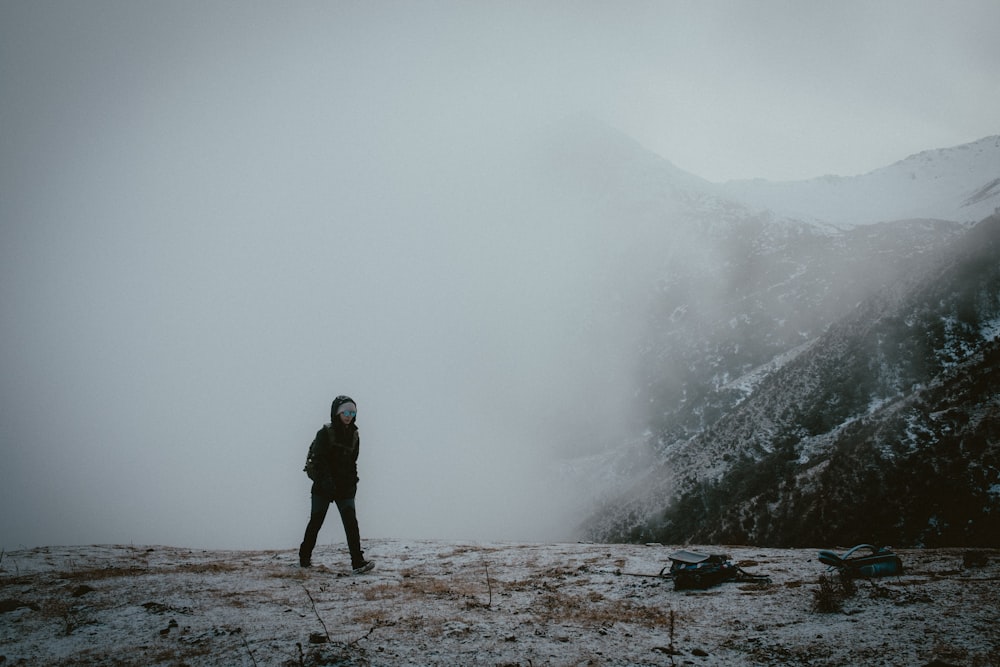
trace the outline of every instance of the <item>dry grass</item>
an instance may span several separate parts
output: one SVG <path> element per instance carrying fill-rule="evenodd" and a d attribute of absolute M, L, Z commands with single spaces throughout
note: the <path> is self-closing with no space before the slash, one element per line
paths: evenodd
<path fill-rule="evenodd" d="M 567 594 L 558 592 L 550 592 L 540 598 L 535 613 L 545 617 L 547 622 L 564 623 L 588 627 L 599 627 L 619 623 L 632 624 L 647 628 L 663 627 L 669 624 L 669 610 L 658 606 L 650 606 L 639 604 L 626 600 L 610 600 L 597 593 L 592 592 L 582 595 Z"/>

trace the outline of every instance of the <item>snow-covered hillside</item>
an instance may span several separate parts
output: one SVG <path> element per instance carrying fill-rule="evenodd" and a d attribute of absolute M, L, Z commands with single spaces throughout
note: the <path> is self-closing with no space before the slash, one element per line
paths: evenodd
<path fill-rule="evenodd" d="M 662 464 L 636 479 L 633 488 L 604 506 L 587 526 L 591 537 L 637 541 L 735 541 L 774 545 L 806 544 L 825 533 L 847 540 L 880 540 L 909 545 L 996 545 L 998 500 L 992 490 L 1000 481 L 1000 433 L 997 429 L 997 347 L 993 324 L 1000 315 L 1000 216 L 984 220 L 953 241 L 902 264 L 904 271 L 828 324 L 804 352 L 781 364 L 782 341 L 772 335 L 781 328 L 766 318 L 766 311 L 747 310 L 761 298 L 734 303 L 734 318 L 742 311 L 761 324 L 743 331 L 723 325 L 691 329 L 701 335 L 660 336 L 650 346 L 667 365 L 650 373 L 651 380 L 670 374 L 662 386 L 651 386 L 651 404 L 662 413 L 650 446 L 660 452 Z M 738 391 L 714 381 L 721 376 L 741 377 L 744 360 L 758 357 L 772 362 L 752 367 L 766 377 Z M 678 358 L 687 364 L 683 377 L 676 371 Z M 876 246 L 875 259 L 892 257 Z M 785 290 L 777 296 L 791 303 L 792 292 Z M 868 246 L 872 240 L 866 234 L 856 240 Z"/>
<path fill-rule="evenodd" d="M 783 512 L 801 515 L 828 507 L 815 489 L 864 488 L 859 477 L 833 466 L 807 498 L 799 474 L 808 459 L 821 467 L 836 447 L 844 461 L 869 443 L 875 417 L 891 417 L 886 405 L 913 400 L 935 414 L 943 408 L 936 395 L 918 393 L 938 380 L 944 363 L 971 362 L 955 387 L 971 384 L 955 414 L 983 409 L 994 399 L 972 380 L 990 377 L 988 361 L 973 363 L 988 338 L 970 332 L 989 331 L 998 316 L 996 222 L 987 223 L 1000 201 L 1000 135 L 952 148 L 926 151 L 859 177 L 829 177 L 794 183 L 743 182 L 715 184 L 694 177 L 609 129 L 590 125 L 565 134 L 561 151 L 550 165 L 577 186 L 580 209 L 611 231 L 599 259 L 631 278 L 619 302 L 628 306 L 600 311 L 621 326 L 613 345 L 636 360 L 630 407 L 646 414 L 619 442 L 607 442 L 608 454 L 574 460 L 563 469 L 577 471 L 581 488 L 590 489 L 598 508 L 582 527 L 590 539 L 635 541 L 728 540 L 780 546 L 808 543 L 816 536 Z M 885 504 L 880 521 L 864 525 L 898 544 L 991 545 L 993 495 L 987 491 L 998 483 L 993 431 L 971 418 L 969 437 L 990 440 L 986 445 L 956 456 L 949 444 L 962 429 L 916 419 L 934 435 L 936 461 L 956 466 L 950 477 L 972 495 L 955 515 L 944 497 L 933 511 L 925 501 L 919 512 Z M 907 498 L 933 479 L 919 464 L 932 454 L 926 451 L 907 463 L 869 458 L 874 467 L 887 466 L 879 480 Z M 863 502 L 839 494 L 842 518 L 865 513 Z M 899 440 L 911 419 L 883 427 L 878 437 Z M 847 540 L 857 522 L 844 518 L 836 523 Z M 636 454 L 636 435 L 645 431 L 647 450 Z M 775 498 L 780 484 L 800 506 L 792 512 L 792 498 Z M 984 472 L 973 484 L 959 468 Z M 872 303 L 896 304 L 870 317 Z M 831 360 L 811 367 L 809 359 Z"/>
<path fill-rule="evenodd" d="M 665 229 L 674 234 L 692 231 L 711 234 L 749 220 L 769 219 L 773 224 L 805 224 L 817 231 L 844 230 L 864 225 L 910 219 L 937 219 L 965 224 L 977 222 L 1000 209 L 1000 135 L 990 136 L 968 144 L 924 151 L 868 173 L 854 176 L 831 175 L 800 181 L 777 182 L 758 179 L 713 183 L 681 169 L 662 156 L 653 153 L 629 137 L 599 123 L 577 118 L 554 128 L 544 143 L 550 154 L 545 163 L 546 171 L 581 186 L 580 196 L 614 222 L 613 228 L 645 244 L 664 245 L 671 237 L 662 235 Z"/>
<path fill-rule="evenodd" d="M 732 181 L 718 186 L 718 193 L 755 207 L 767 209 L 778 214 L 808 221 L 826 222 L 843 228 L 885 221 L 913 218 L 934 218 L 966 223 L 978 221 L 994 213 L 1000 205 L 1000 134 L 955 147 L 923 151 L 891 165 L 863 175 L 847 177 L 827 176 L 803 181 L 773 182 L 762 180 Z"/>

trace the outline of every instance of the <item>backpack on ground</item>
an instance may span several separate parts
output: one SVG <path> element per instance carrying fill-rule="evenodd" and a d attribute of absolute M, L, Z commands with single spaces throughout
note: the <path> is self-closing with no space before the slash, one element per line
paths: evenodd
<path fill-rule="evenodd" d="M 669 575 L 674 581 L 674 590 L 703 590 L 721 583 L 730 581 L 751 582 L 769 582 L 770 578 L 765 575 L 757 575 L 749 574 L 733 563 L 727 554 L 708 554 L 686 550 L 681 550 L 670 555 Z M 662 576 L 666 568 L 660 571 Z"/>
<path fill-rule="evenodd" d="M 868 577 L 897 576 L 903 574 L 903 567 L 901 559 L 887 547 L 878 547 L 868 544 L 860 544 L 850 549 L 841 555 L 829 550 L 819 550 L 818 559 L 824 564 L 842 571 L 852 577 Z M 866 555 L 854 555 L 862 549 L 871 552 Z"/>

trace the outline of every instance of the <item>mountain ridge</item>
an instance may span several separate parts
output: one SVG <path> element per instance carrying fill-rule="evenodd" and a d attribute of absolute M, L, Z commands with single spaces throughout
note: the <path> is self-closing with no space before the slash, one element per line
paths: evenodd
<path fill-rule="evenodd" d="M 579 528 L 587 539 L 618 541 L 742 542 L 787 546 L 835 536 L 846 544 L 867 537 L 903 545 L 994 545 L 999 538 L 1000 464 L 996 461 L 997 435 L 977 414 L 994 415 L 993 348 L 1000 325 L 1000 269 L 995 215 L 973 223 L 954 213 L 972 192 L 978 205 L 990 205 L 1000 173 L 1000 136 L 965 145 L 919 153 L 867 175 L 831 181 L 852 197 L 850 205 L 866 214 L 844 219 L 845 207 L 821 218 L 769 207 L 702 180 L 674 179 L 675 169 L 655 169 L 657 157 L 634 143 L 618 146 L 615 178 L 602 180 L 599 162 L 586 165 L 591 182 L 606 184 L 599 196 L 585 192 L 605 223 L 633 231 L 634 256 L 648 261 L 621 265 L 647 289 L 645 301 L 619 313 L 640 322 L 637 333 L 620 345 L 637 351 L 633 404 L 643 409 L 644 436 L 609 447 L 603 455 L 566 463 L 567 476 L 577 475 L 591 491 L 592 512 Z M 959 486 L 952 511 L 915 452 L 950 475 L 948 487 Z M 861 480 L 897 494 L 903 501 L 883 502 L 877 521 L 859 520 L 861 508 L 878 503 Z M 954 389 L 971 386 L 957 407 L 935 392 L 943 383 Z M 919 511 L 904 506 L 917 487 L 924 498 Z M 965 424 L 961 429 L 929 416 L 946 413 Z M 863 453 L 865 476 L 852 470 L 851 459 Z M 839 498 L 841 521 L 823 497 Z M 890 433 L 915 447 L 890 447 Z M 937 297 L 913 302 L 916 292 Z M 914 188 L 923 188 L 922 198 L 913 200 Z M 628 147 L 643 153 L 631 160 Z M 601 469 L 615 472 L 602 481 Z"/>
<path fill-rule="evenodd" d="M 826 535 L 845 542 L 870 540 L 912 545 L 997 544 L 1000 526 L 1000 350 L 996 332 L 1000 314 L 1000 266 L 1000 216 L 985 221 L 832 324 L 815 342 L 767 375 L 749 396 L 732 402 L 715 421 L 672 441 L 661 432 L 658 443 L 661 454 L 659 466 L 593 517 L 587 526 L 589 536 L 615 540 L 731 542 L 790 545 L 814 543 Z M 897 514 L 859 520 L 859 505 L 893 506 Z M 919 486 L 921 502 L 934 508 L 933 516 L 913 512 L 905 504 Z M 948 470 L 947 485 L 935 485 L 932 475 L 917 472 L 924 464 Z M 833 494 L 843 506 L 839 520 L 825 499 Z M 851 460 L 859 458 L 857 466 L 868 471 L 862 482 L 853 474 Z M 772 518 L 778 507 L 788 523 Z M 941 425 L 941 415 L 951 415 L 947 427 Z M 878 499 L 880 489 L 895 500 Z M 971 447 L 975 456 L 963 455 Z"/>
<path fill-rule="evenodd" d="M 1000 135 L 992 135 L 966 144 L 916 153 L 894 163 L 857 176 L 824 176 L 807 180 L 775 182 L 760 179 L 731 181 L 719 185 L 719 192 L 751 205 L 769 209 L 781 214 L 847 227 L 913 217 L 931 217 L 966 223 L 976 222 L 994 213 L 1000 202 Z"/>

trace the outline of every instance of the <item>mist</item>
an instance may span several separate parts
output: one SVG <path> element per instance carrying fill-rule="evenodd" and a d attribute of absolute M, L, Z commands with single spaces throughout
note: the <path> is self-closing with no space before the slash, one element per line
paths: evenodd
<path fill-rule="evenodd" d="M 167 544 L 210 548 L 276 548 L 297 546 L 308 518 L 309 482 L 302 471 L 306 450 L 338 393 L 355 397 L 362 442 L 358 509 L 363 537 L 568 540 L 588 496 L 554 472 L 562 456 L 619 443 L 644 429 L 630 398 L 643 282 L 667 256 L 684 257 L 684 243 L 648 220 L 610 222 L 592 210 L 593 193 L 573 189 L 546 153 L 551 130 L 581 113 L 633 132 L 659 148 L 694 157 L 717 127 L 682 145 L 685 132 L 668 100 L 659 125 L 646 78 L 660 67 L 674 91 L 681 66 L 700 76 L 719 59 L 705 51 L 659 50 L 696 5 L 598 4 L 304 3 L 277 5 L 99 2 L 6 4 L 0 12 L 2 282 L 0 546 L 99 543 Z M 983 136 L 974 117 L 917 137 L 915 149 Z M 715 25 L 721 6 L 689 17 L 702 27 Z M 739 175 L 738 155 L 722 158 L 716 173 Z M 343 539 L 333 517 L 320 535 L 321 543 Z"/>
<path fill-rule="evenodd" d="M 19 337 L 4 383 L 6 466 L 19 474 L 4 485 L 5 501 L 8 522 L 18 542 L 124 542 L 246 547 L 295 544 L 307 519 L 309 483 L 301 469 L 307 448 L 340 392 L 357 399 L 361 434 L 359 512 L 365 536 L 540 539 L 566 533 L 569 499 L 552 479 L 553 451 L 586 432 L 598 410 L 604 411 L 592 437 L 607 433 L 626 385 L 616 362 L 594 357 L 604 342 L 598 303 L 609 291 L 597 284 L 602 235 L 547 193 L 541 170 L 529 170 L 529 138 L 549 114 L 540 83 L 527 82 L 528 104 L 494 98 L 505 74 L 455 58 L 447 46 L 407 44 L 423 32 L 402 27 L 446 18 L 399 6 L 383 17 L 346 5 L 285 17 L 275 10 L 233 16 L 218 5 L 214 11 L 250 24 L 192 34 L 182 16 L 148 16 L 169 10 L 117 8 L 110 14 L 128 25 L 98 27 L 100 12 L 62 7 L 47 20 L 67 23 L 67 35 L 92 49 L 85 75 L 58 69 L 69 79 L 88 86 L 40 139 L 55 156 L 29 156 L 51 170 L 40 177 L 49 196 L 35 199 L 14 233 L 17 287 L 4 296 L 16 317 L 5 327 Z M 117 38 L 107 43 L 79 35 L 91 27 Z M 125 29 L 141 31 L 122 53 Z M 468 96 L 480 81 L 493 84 L 483 94 Z M 339 526 L 329 526 L 326 539 L 339 539 Z"/>

